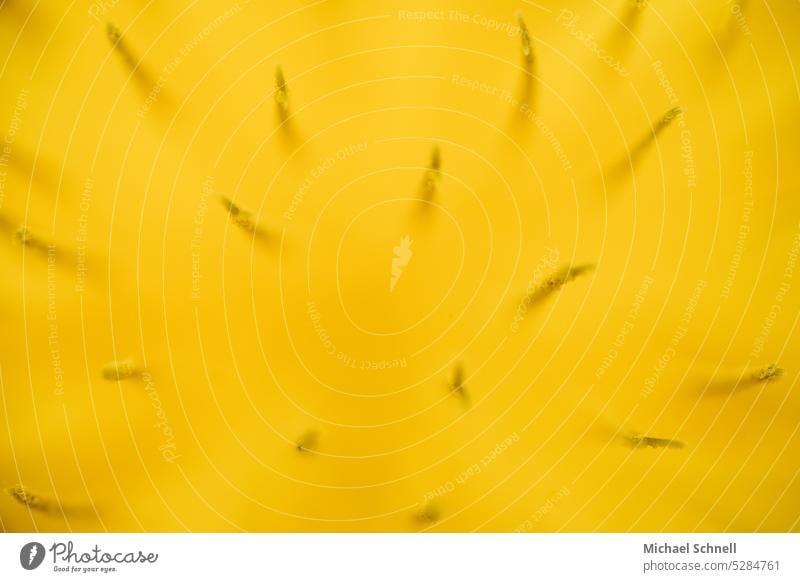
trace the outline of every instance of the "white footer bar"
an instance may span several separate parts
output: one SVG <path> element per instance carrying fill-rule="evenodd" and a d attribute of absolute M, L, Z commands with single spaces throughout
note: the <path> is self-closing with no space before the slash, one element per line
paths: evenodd
<path fill-rule="evenodd" d="M 721 580 L 800 581 L 800 534 L 351 534 L 1 534 L 0 539 L 0 580 L 176 580 L 205 579 L 349 582 L 456 580 L 460 582 L 496 580 L 615 580 L 717 581 Z"/>

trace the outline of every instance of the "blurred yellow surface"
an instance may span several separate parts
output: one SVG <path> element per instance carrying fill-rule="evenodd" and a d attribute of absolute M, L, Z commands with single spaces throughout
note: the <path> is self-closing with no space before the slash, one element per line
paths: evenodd
<path fill-rule="evenodd" d="M 800 204 L 798 196 L 800 8 L 789 1 L 482 1 L 148 2 L 127 0 L 59 3 L 6 0 L 0 4 L 0 484 L 0 530 L 22 531 L 800 531 L 800 360 Z M 520 21 L 527 25 L 532 51 L 526 58 Z"/>

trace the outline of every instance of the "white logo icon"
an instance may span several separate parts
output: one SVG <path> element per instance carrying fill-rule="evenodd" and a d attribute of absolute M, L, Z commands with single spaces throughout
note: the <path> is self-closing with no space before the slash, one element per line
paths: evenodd
<path fill-rule="evenodd" d="M 390 286 L 390 292 L 392 292 L 397 284 L 402 274 L 404 269 L 409 263 L 413 255 L 411 248 L 413 242 L 408 235 L 402 237 L 399 244 L 393 248 L 393 253 Z"/>

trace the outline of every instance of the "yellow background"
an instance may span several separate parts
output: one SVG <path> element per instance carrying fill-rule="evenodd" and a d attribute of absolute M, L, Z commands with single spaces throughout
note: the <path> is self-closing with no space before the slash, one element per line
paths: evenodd
<path fill-rule="evenodd" d="M 0 7 L 0 131 L 11 151 L 0 175 L 0 320 L 0 487 L 23 485 L 44 499 L 45 508 L 29 507 L 6 494 L 0 500 L 2 530 L 225 531 L 798 531 L 800 527 L 798 352 L 800 205 L 798 201 L 798 8 L 793 2 L 651 2 L 638 10 L 625 2 L 362 2 L 76 2 L 65 6 L 9 0 Z M 513 324 L 530 286 L 567 265 L 596 265 L 525 310 Z M 523 14 L 535 46 L 530 116 L 522 112 L 525 71 L 515 11 Z M 441 177 L 430 203 L 420 202 L 420 185 L 436 146 L 442 155 Z M 146 369 L 148 375 L 110 382 L 101 373 L 107 363 L 127 360 Z M 251 214 L 265 236 L 254 237 L 230 220 L 220 195 Z M 291 109 L 285 124 L 276 110 L 274 73 L 279 64 L 286 75 Z M 390 291 L 393 248 L 409 235 L 413 255 Z M 624 437 L 635 433 L 680 441 L 684 448 L 631 448 Z M 752 383 L 750 374 L 774 362 L 786 371 L 778 380 Z M 682 118 L 652 136 L 661 117 L 678 104 Z M 447 385 L 458 365 L 464 369 L 464 399 Z M 14 238 L 21 224 L 41 243 L 22 246 Z M 120 28 L 123 44 L 114 49 L 107 36 L 107 21 Z M 300 452 L 295 442 L 310 430 L 314 446 Z M 618 59 L 627 75 L 604 63 L 599 54 Z M 580 17 L 568 26 L 562 7 Z"/>

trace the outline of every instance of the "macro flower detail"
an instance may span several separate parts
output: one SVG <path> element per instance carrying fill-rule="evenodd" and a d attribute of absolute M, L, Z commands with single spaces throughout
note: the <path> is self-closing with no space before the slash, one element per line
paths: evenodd
<path fill-rule="evenodd" d="M 798 201 L 800 9 L 796 2 L 721 0 L 688 4 L 631 0 L 427 2 L 416 7 L 404 2 L 94 2 L 80 5 L 9 0 L 0 3 L 0 269 L 0 425 L 0 529 L 10 532 L 557 532 L 800 532 L 800 481 L 797 477 L 800 328 L 800 205 Z"/>

